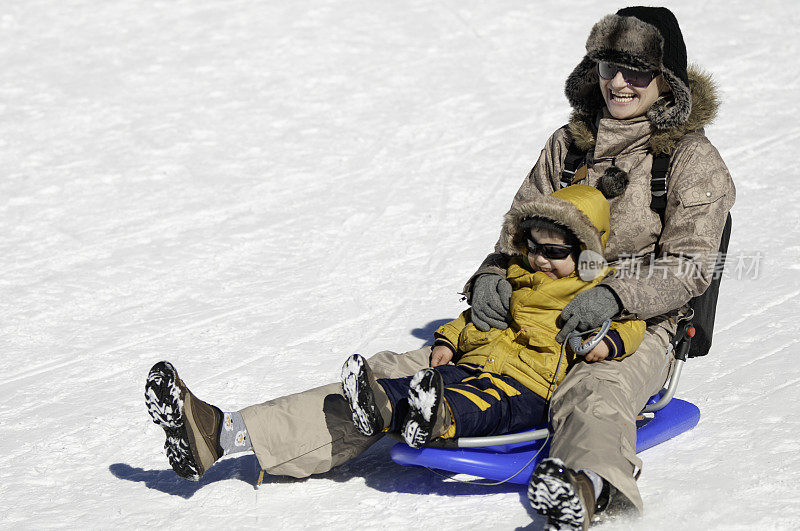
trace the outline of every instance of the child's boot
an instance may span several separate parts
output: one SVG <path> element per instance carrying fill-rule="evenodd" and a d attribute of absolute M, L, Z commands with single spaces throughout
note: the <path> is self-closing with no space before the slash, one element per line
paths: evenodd
<path fill-rule="evenodd" d="M 438 371 L 431 368 L 426 368 L 415 374 L 410 383 L 408 398 L 409 411 L 401 431 L 403 439 L 411 447 L 418 448 L 446 432 L 450 423 L 443 397 L 444 386 L 442 378 Z"/>
<path fill-rule="evenodd" d="M 573 470 L 565 466 L 561 460 L 556 458 L 548 458 L 541 461 L 537 466 L 530 480 L 528 491 L 528 498 L 533 509 L 547 517 L 548 529 L 588 529 L 595 512 L 596 498 L 592 481 L 584 472 Z"/>
<path fill-rule="evenodd" d="M 388 397 L 375 378 L 366 360 L 359 354 L 353 354 L 343 364 L 341 374 L 342 390 L 351 410 L 353 422 L 359 432 L 366 436 L 370 436 L 382 432 L 384 428 L 391 420 L 391 408 Z"/>
<path fill-rule="evenodd" d="M 154 365 L 150 371 L 146 382 L 145 397 L 147 409 L 154 422 L 163 428 L 166 434 L 165 448 L 171 466 L 178 475 L 186 479 L 196 481 L 224 454 L 219 444 L 219 438 L 223 415 L 220 409 L 195 397 L 178 376 L 173 366 L 169 362 L 163 361 Z"/>

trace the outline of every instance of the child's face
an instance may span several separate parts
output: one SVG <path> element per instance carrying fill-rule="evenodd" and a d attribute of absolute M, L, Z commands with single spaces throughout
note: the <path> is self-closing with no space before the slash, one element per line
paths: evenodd
<path fill-rule="evenodd" d="M 539 271 L 543 272 L 553 279 L 563 278 L 571 274 L 575 269 L 575 263 L 572 251 L 564 258 L 548 258 L 543 255 L 547 253 L 540 249 L 535 254 L 530 250 L 531 246 L 529 243 L 528 259 L 534 271 Z M 534 245 L 551 245 L 560 246 L 553 250 L 569 249 L 563 236 L 557 233 L 547 230 L 536 228 L 531 228 L 529 238 Z"/>

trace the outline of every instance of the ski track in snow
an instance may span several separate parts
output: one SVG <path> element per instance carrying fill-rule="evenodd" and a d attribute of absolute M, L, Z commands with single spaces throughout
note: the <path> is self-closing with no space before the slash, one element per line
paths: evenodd
<path fill-rule="evenodd" d="M 496 241 L 503 215 L 550 133 L 565 122 L 570 112 L 562 93 L 564 80 L 579 60 L 590 25 L 621 5 L 603 1 L 465 3 L 412 1 L 396 4 L 319 0 L 295 4 L 244 2 L 52 2 L 33 0 L 0 6 L 0 168 L 0 268 L 0 390 L 0 527 L 25 529 L 106 527 L 404 529 L 538 528 L 520 485 L 470 486 L 391 462 L 388 440 L 330 472 L 302 480 L 267 476 L 259 489 L 254 455 L 226 457 L 195 484 L 178 479 L 166 463 L 163 431 L 151 422 L 144 404 L 144 381 L 153 363 L 169 359 L 196 394 L 228 411 L 336 380 L 348 354 L 411 350 L 429 341 L 435 328 L 464 309 L 458 291 Z M 707 133 L 725 159 L 738 186 L 730 253 L 763 258 L 755 275 L 733 264 L 723 280 L 712 353 L 688 363 L 677 395 L 697 403 L 703 415 L 697 428 L 641 454 L 645 517 L 610 519 L 600 529 L 800 529 L 800 422 L 794 412 L 800 373 L 797 332 L 800 315 L 800 217 L 795 150 L 800 131 L 788 117 L 797 116 L 800 7 L 788 0 L 710 2 L 671 1 L 686 36 L 690 60 L 713 73 L 721 92 L 720 114 Z"/>
<path fill-rule="evenodd" d="M 796 302 L 800 294 L 800 290 L 790 292 L 789 294 L 780 296 L 776 299 L 767 303 L 751 312 L 746 312 L 739 318 L 727 324 L 716 327 L 715 333 L 719 334 L 719 333 L 734 329 L 739 325 L 757 316 L 766 314 L 774 308 L 782 305 L 787 302 Z"/>
<path fill-rule="evenodd" d="M 158 334 L 148 336 L 137 340 L 114 346 L 110 348 L 94 352 L 87 353 L 82 358 L 72 359 L 61 362 L 49 363 L 29 368 L 16 374 L 12 374 L 7 378 L 0 382 L 0 386 L 7 385 L 23 379 L 28 378 L 59 369 L 78 363 L 85 362 L 86 358 L 101 357 L 159 339 L 168 335 L 189 330 L 248 311 L 253 308 L 238 308 L 191 324 L 187 326 L 174 329 Z"/>

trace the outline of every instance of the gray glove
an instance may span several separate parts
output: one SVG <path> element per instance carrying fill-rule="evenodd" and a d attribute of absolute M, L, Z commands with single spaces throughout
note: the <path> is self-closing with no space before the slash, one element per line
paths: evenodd
<path fill-rule="evenodd" d="M 605 321 L 614 317 L 622 310 L 616 295 L 610 287 L 598 286 L 576 295 L 564 308 L 561 315 L 561 319 L 564 324 L 556 339 L 560 344 L 565 341 L 569 333 L 577 329 L 580 333 L 598 328 Z"/>
<path fill-rule="evenodd" d="M 506 329 L 508 325 L 510 303 L 512 288 L 510 284 L 503 276 L 495 274 L 484 274 L 477 277 L 473 282 L 471 303 L 472 307 L 471 316 L 473 323 L 478 330 L 486 332 L 491 328 Z"/>

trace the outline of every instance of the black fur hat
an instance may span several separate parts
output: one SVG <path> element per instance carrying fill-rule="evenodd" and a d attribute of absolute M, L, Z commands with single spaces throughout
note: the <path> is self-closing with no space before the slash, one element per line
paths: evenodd
<path fill-rule="evenodd" d="M 585 47 L 587 52 L 583 59 L 568 77 L 565 88 L 566 96 L 575 110 L 582 114 L 592 115 L 602 109 L 605 104 L 598 84 L 597 61 L 604 61 L 640 70 L 658 70 L 663 76 L 672 91 L 670 98 L 660 98 L 648 111 L 647 116 L 657 129 L 666 129 L 683 124 L 690 115 L 692 104 L 687 71 L 687 56 L 685 44 L 677 19 L 669 9 L 662 7 L 646 7 L 638 6 L 621 9 L 615 14 L 606 16 L 593 26 Z"/>

